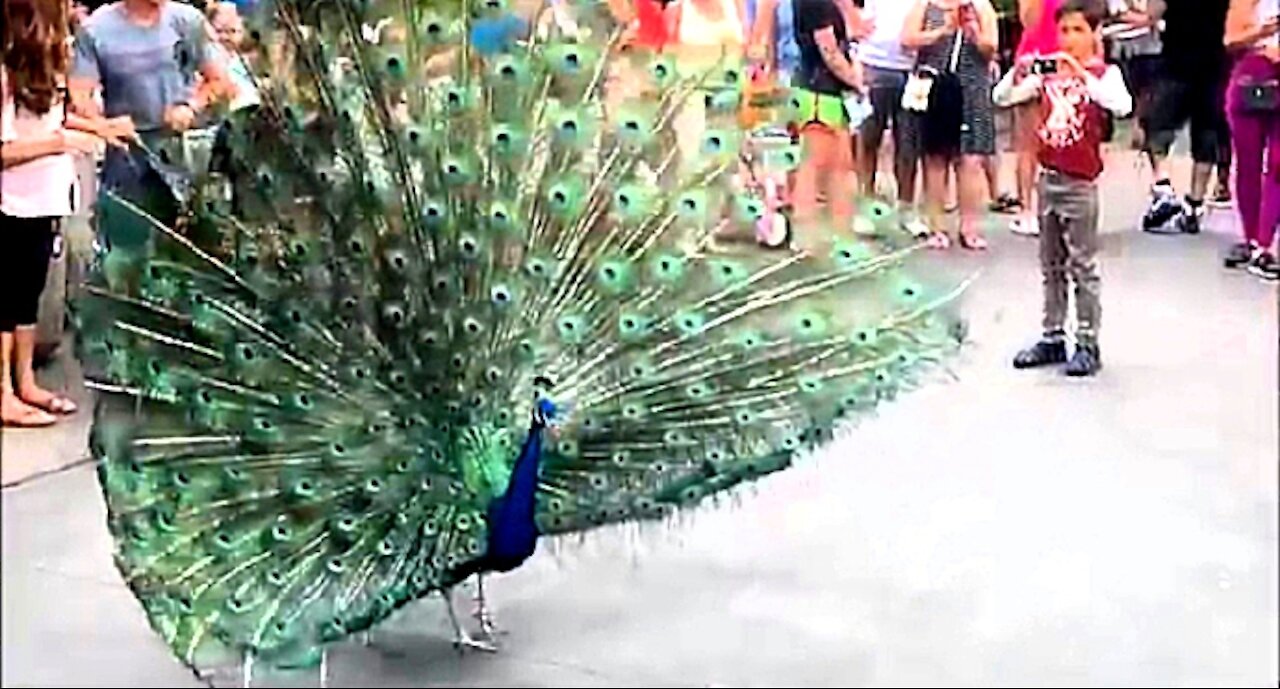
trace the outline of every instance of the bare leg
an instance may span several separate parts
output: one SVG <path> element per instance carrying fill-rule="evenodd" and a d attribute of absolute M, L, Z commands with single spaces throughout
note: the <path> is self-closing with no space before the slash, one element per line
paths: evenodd
<path fill-rule="evenodd" d="M 55 423 L 56 418 L 50 414 L 26 403 L 16 394 L 13 379 L 13 370 L 15 342 L 14 332 L 5 331 L 0 334 L 0 421 L 5 425 L 38 426 L 47 426 Z"/>
<path fill-rule="evenodd" d="M 327 648 L 322 648 L 319 670 L 319 684 L 322 689 L 327 688 L 328 674 L 328 653 Z"/>
<path fill-rule="evenodd" d="M 941 236 L 936 242 L 937 248 L 945 248 L 947 244 L 944 240 L 947 236 L 944 227 L 944 208 L 947 186 L 949 163 L 945 157 L 931 155 L 926 157 L 925 164 L 925 213 L 926 221 L 935 238 Z"/>
<path fill-rule="evenodd" d="M 964 155 L 957 162 L 957 181 L 960 200 L 960 222 L 959 233 L 964 246 L 974 249 L 982 249 L 986 247 L 986 242 L 981 233 L 980 223 L 983 194 L 983 187 L 985 183 L 983 171 L 984 156 L 972 155 Z"/>
<path fill-rule="evenodd" d="M 471 637 L 461 625 L 455 611 L 453 601 L 453 588 L 441 592 L 446 604 L 449 619 L 454 631 L 454 646 L 460 653 L 468 649 L 493 653 L 497 651 L 497 647 L 490 642 L 477 640 Z"/>
<path fill-rule="evenodd" d="M 70 413 L 76 410 L 75 404 L 37 385 L 34 369 L 34 354 L 36 335 L 34 326 L 18 326 L 13 333 L 13 357 L 12 366 L 18 395 L 25 403 L 51 412 Z"/>

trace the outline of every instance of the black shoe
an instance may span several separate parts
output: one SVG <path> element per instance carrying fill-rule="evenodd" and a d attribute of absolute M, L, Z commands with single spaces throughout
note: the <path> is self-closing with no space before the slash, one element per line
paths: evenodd
<path fill-rule="evenodd" d="M 1073 377 L 1085 377 L 1095 375 L 1102 367 L 1100 351 L 1097 345 L 1079 345 L 1065 369 L 1065 375 Z"/>
<path fill-rule="evenodd" d="M 1252 262 L 1258 252 L 1256 246 L 1251 243 L 1240 243 L 1233 246 L 1224 258 L 1223 263 L 1226 268 L 1234 269 L 1243 267 Z"/>
<path fill-rule="evenodd" d="M 1185 206 L 1182 212 L 1176 217 L 1175 224 L 1179 232 L 1187 234 L 1198 234 L 1201 230 L 1201 222 L 1204 216 L 1205 211 L 1203 203 L 1196 204 L 1188 201 Z"/>
<path fill-rule="evenodd" d="M 1257 254 L 1249 264 L 1248 271 L 1252 274 L 1266 281 L 1274 282 L 1280 280 L 1280 264 L 1272 253 L 1266 251 L 1262 251 Z"/>
<path fill-rule="evenodd" d="M 1015 356 L 1013 364 L 1016 369 L 1026 369 L 1064 363 L 1067 359 L 1067 353 L 1065 340 L 1055 338 L 1041 340 L 1029 348 L 1023 350 Z"/>
<path fill-rule="evenodd" d="M 1183 206 L 1170 186 L 1159 184 L 1153 187 L 1150 204 L 1143 218 L 1143 229 L 1147 231 L 1159 231 L 1183 210 Z"/>

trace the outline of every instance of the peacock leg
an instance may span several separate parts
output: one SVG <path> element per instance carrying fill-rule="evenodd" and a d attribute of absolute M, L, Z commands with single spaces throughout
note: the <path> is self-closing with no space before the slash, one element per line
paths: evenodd
<path fill-rule="evenodd" d="M 328 675 L 328 662 L 327 657 L 328 653 L 327 649 L 322 649 L 319 666 L 319 685 L 321 689 L 325 689 L 327 687 Z"/>
<path fill-rule="evenodd" d="M 477 640 L 469 635 L 459 622 L 453 605 L 453 588 L 441 592 L 445 601 L 448 614 L 454 633 L 453 644 L 460 653 L 468 649 L 492 653 L 497 651 L 497 647 L 489 641 Z"/>
<path fill-rule="evenodd" d="M 494 615 L 488 606 L 484 588 L 484 574 L 477 574 L 477 591 L 475 599 L 476 606 L 473 616 L 479 621 L 481 633 L 487 638 L 492 640 L 494 636 L 505 633 L 496 626 Z"/>
<path fill-rule="evenodd" d="M 373 640 L 371 628 L 360 633 L 359 638 L 360 643 L 364 646 L 368 647 L 373 645 Z"/>
<path fill-rule="evenodd" d="M 251 651 L 245 651 L 242 662 L 242 685 L 243 689 L 249 689 L 252 685 L 254 657 Z"/>

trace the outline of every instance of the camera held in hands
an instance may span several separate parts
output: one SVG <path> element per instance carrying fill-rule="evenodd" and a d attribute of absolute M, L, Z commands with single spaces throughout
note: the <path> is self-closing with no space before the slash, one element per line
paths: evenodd
<path fill-rule="evenodd" d="M 1037 58 L 1030 64 L 1029 74 L 1044 76 L 1057 74 L 1058 70 L 1058 60 L 1054 58 Z"/>

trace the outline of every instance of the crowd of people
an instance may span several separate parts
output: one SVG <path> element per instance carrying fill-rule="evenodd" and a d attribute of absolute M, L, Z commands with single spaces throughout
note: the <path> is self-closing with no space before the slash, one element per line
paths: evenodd
<path fill-rule="evenodd" d="M 614 17 L 629 26 L 633 45 L 716 59 L 727 49 L 741 51 L 754 71 L 793 93 L 792 128 L 805 152 L 789 189 L 802 245 L 815 227 L 848 229 L 856 212 L 858 194 L 877 196 L 892 178 L 902 229 L 936 248 L 987 249 L 981 223 L 988 209 L 1014 213 L 1012 232 L 1041 236 L 1046 305 L 1044 340 L 1016 358 L 1019 367 L 1058 363 L 1066 358 L 1063 331 L 1069 278 L 1076 286 L 1079 346 L 1067 372 L 1085 376 L 1098 370 L 1097 179 L 1115 120 L 1136 109 L 1133 143 L 1146 152 L 1155 179 L 1142 227 L 1152 232 L 1199 232 L 1214 171 L 1219 182 L 1212 199 L 1236 203 L 1243 236 L 1224 261 L 1271 281 L 1280 278 L 1273 245 L 1280 216 L 1280 25 L 1278 0 L 1019 0 L 1015 9 L 1021 36 L 1012 52 L 1003 48 L 1000 15 L 992 0 L 607 0 Z M 42 427 L 75 410 L 73 401 L 38 386 L 32 371 L 33 325 L 57 222 L 72 212 L 76 181 L 72 156 L 105 149 L 100 186 L 165 223 L 176 218 L 180 207 L 163 178 L 165 162 L 156 154 L 168 140 L 218 125 L 210 110 L 251 106 L 257 97 L 249 67 L 238 49 L 244 32 L 236 3 L 217 2 L 203 10 L 171 0 L 120 0 L 91 9 L 61 0 L 5 0 L 3 31 L 3 148 L 0 206 L 5 251 L 0 253 L 7 297 L 0 301 L 3 424 Z M 997 159 L 997 112 L 1011 112 L 1016 164 L 1015 195 L 1002 194 Z M 150 227 L 130 209 L 101 241 L 120 251 L 150 251 Z M 1194 170 L 1180 198 L 1168 171 L 1169 151 L 1185 125 L 1190 125 Z M 692 106 L 676 120 L 681 137 L 697 137 L 704 124 Z M 955 233 L 948 232 L 947 204 L 954 192 L 958 208 Z M 892 145 L 892 170 L 879 175 L 881 150 Z M 96 214 L 120 211 L 100 201 Z"/>

